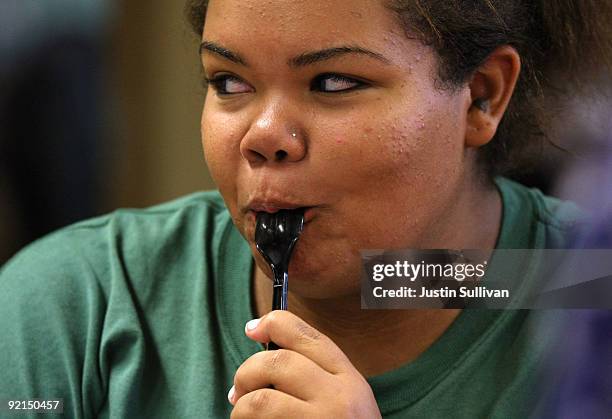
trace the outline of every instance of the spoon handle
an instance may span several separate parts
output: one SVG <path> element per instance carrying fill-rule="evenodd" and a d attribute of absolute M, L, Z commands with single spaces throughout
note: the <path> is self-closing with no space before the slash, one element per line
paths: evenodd
<path fill-rule="evenodd" d="M 288 274 L 285 270 L 281 273 L 283 277 L 275 278 L 273 289 L 272 310 L 288 310 L 287 302 L 288 280 Z"/>
<path fill-rule="evenodd" d="M 284 269 L 282 273 L 282 278 L 276 277 L 274 282 L 273 289 L 272 310 L 287 310 L 288 308 L 287 298 L 288 284 L 288 273 Z M 280 349 L 280 347 L 273 342 L 269 342 L 266 347 L 268 351 L 269 350 Z"/>

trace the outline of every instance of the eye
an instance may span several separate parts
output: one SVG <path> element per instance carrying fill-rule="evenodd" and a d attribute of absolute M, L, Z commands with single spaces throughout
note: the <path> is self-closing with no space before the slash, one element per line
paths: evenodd
<path fill-rule="evenodd" d="M 253 88 L 248 84 L 237 77 L 232 75 L 226 74 L 222 74 L 211 79 L 205 78 L 205 82 L 209 85 L 216 91 L 218 95 L 227 95 L 245 93 L 252 92 Z"/>
<path fill-rule="evenodd" d="M 359 89 L 368 88 L 367 84 L 356 79 L 332 73 L 325 73 L 317 76 L 312 82 L 310 87 L 311 91 L 317 91 L 334 93 L 337 92 L 345 92 Z"/>

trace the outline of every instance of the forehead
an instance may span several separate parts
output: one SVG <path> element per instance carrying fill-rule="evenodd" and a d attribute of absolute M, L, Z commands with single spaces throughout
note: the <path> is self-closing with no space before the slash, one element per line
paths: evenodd
<path fill-rule="evenodd" d="M 211 0 L 208 7 L 203 39 L 219 41 L 231 48 L 250 51 L 254 47 L 260 55 L 267 51 L 273 52 L 276 57 L 280 53 L 291 55 L 307 50 L 327 47 L 337 44 L 357 44 L 374 48 L 385 49 L 407 40 L 401 27 L 394 14 L 384 5 L 383 1 L 371 0 Z"/>

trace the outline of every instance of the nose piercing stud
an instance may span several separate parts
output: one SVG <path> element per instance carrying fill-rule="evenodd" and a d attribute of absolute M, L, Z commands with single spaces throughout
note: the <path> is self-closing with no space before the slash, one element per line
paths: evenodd
<path fill-rule="evenodd" d="M 297 138 L 297 134 L 294 132 L 292 132 L 291 135 L 292 138 L 295 139 Z"/>

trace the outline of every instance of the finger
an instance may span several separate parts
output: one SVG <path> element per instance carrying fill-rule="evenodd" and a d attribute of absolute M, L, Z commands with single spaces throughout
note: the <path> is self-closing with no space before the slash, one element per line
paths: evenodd
<path fill-rule="evenodd" d="M 313 361 L 330 373 L 334 374 L 351 369 L 352 365 L 346 356 L 334 342 L 330 339 L 292 313 L 284 310 L 276 310 L 267 314 L 258 320 L 253 320 L 248 323 L 245 329 L 247 336 L 254 340 L 264 343 L 272 341 L 281 347 L 300 353 Z"/>
<path fill-rule="evenodd" d="M 251 419 L 264 418 L 268 419 L 273 418 L 285 418 L 289 417 L 296 418 L 303 418 L 312 417 L 312 415 L 308 415 L 309 404 L 304 401 L 277 390 L 265 388 L 256 390 L 245 395 L 238 400 L 233 409 L 231 415 L 231 419 L 238 419 L 247 418 Z"/>
<path fill-rule="evenodd" d="M 255 390 L 272 386 L 276 389 L 305 401 L 314 399 L 317 393 L 332 379 L 332 375 L 314 362 L 303 355 L 286 349 L 280 349 L 272 351 L 264 351 L 254 354 L 243 363 L 236 372 L 234 379 L 234 403 L 242 396 Z"/>

